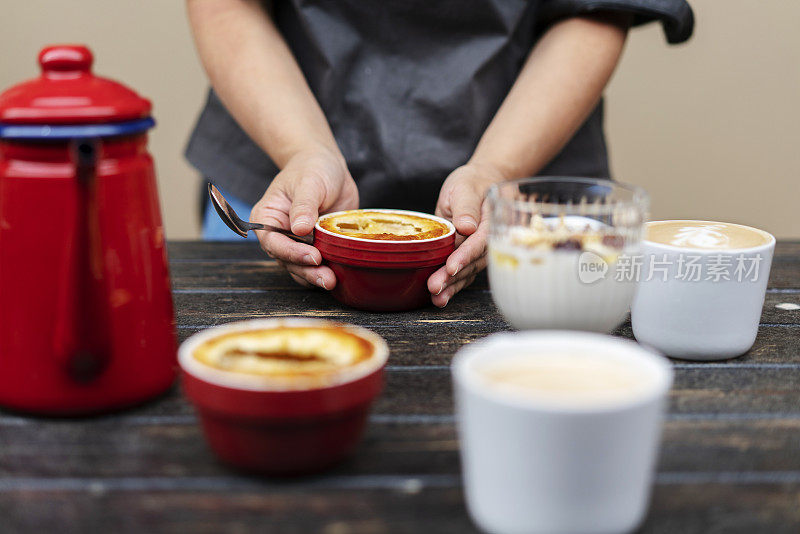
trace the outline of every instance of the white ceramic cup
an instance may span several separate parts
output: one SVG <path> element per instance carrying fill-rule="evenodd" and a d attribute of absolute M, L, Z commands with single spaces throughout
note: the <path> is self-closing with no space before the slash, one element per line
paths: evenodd
<path fill-rule="evenodd" d="M 491 533 L 606 533 L 631 531 L 641 522 L 646 513 L 658 447 L 666 397 L 672 382 L 672 368 L 667 359 L 630 341 L 599 334 L 561 331 L 542 331 L 498 334 L 459 350 L 452 365 L 465 494 L 469 513 L 478 526 Z M 641 374 L 645 387 L 627 397 L 574 404 L 517 396 L 489 384 L 480 372 L 481 366 L 505 357 L 549 353 L 556 351 L 590 355 L 619 363 Z"/>
<path fill-rule="evenodd" d="M 774 236 L 761 230 L 745 227 L 766 237 L 767 243 L 755 247 L 736 249 L 701 249 L 675 246 L 658 243 L 645 239 L 642 245 L 643 253 L 638 288 L 631 308 L 632 332 L 640 343 L 651 346 L 672 357 L 693 360 L 720 360 L 742 355 L 751 348 L 756 338 L 764 301 L 775 244 Z M 694 272 L 690 272 L 689 262 L 694 262 Z"/>

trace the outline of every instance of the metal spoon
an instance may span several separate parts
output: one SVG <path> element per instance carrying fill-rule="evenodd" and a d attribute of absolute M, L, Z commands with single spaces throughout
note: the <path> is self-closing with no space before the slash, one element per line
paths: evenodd
<path fill-rule="evenodd" d="M 248 231 L 255 230 L 264 230 L 271 231 L 282 234 L 296 241 L 307 244 L 313 244 L 313 232 L 305 236 L 298 236 L 287 230 L 269 225 L 244 221 L 239 217 L 221 193 L 213 184 L 209 183 L 208 188 L 209 197 L 217 213 L 225 224 L 232 230 L 239 235 L 243 237 L 247 236 Z"/>

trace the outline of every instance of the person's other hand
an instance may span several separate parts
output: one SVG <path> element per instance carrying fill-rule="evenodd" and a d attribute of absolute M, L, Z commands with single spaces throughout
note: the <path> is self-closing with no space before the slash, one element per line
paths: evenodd
<path fill-rule="evenodd" d="M 448 258 L 445 265 L 430 276 L 428 280 L 428 288 L 432 295 L 432 304 L 443 308 L 455 294 L 473 282 L 477 274 L 486 267 L 486 249 L 488 233 L 488 213 L 484 202 L 487 190 L 492 184 L 503 180 L 502 174 L 493 166 L 469 163 L 456 169 L 448 176 L 441 189 L 435 214 L 451 220 L 455 226 L 457 233 L 455 250 Z"/>
<path fill-rule="evenodd" d="M 272 182 L 263 196 L 254 206 L 250 215 L 251 221 L 287 229 L 300 236 L 308 235 L 313 229 L 320 214 L 328 212 L 358 208 L 359 199 L 357 188 L 341 155 L 325 149 L 315 151 L 301 152 L 292 157 Z M 336 285 L 335 275 L 329 267 L 321 266 L 322 258 L 319 250 L 312 246 L 297 242 L 280 233 L 258 230 L 256 234 L 264 251 L 288 271 L 293 279 L 303 285 L 313 285 L 330 290 Z"/>

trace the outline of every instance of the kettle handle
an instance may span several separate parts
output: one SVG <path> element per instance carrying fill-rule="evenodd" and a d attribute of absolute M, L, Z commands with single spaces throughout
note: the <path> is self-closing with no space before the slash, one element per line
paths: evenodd
<path fill-rule="evenodd" d="M 100 376 L 110 362 L 111 350 L 108 299 L 105 275 L 101 228 L 99 218 L 96 172 L 100 143 L 93 139 L 75 140 L 71 147 L 75 169 L 76 185 L 78 198 L 74 257 L 75 267 L 73 279 L 68 282 L 75 283 L 76 294 L 74 309 L 67 311 L 75 314 L 71 322 L 74 326 L 75 346 L 66 356 L 66 372 L 75 382 L 84 384 L 91 382 Z"/>

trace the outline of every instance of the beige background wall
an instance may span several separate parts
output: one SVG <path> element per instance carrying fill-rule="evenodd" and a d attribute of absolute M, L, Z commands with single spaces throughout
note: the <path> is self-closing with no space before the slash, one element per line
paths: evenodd
<path fill-rule="evenodd" d="M 779 236 L 800 238 L 800 217 L 797 209 L 800 191 L 800 38 L 795 22 L 800 20 L 800 2 L 782 0 L 692 0 L 697 19 L 696 35 L 687 45 L 667 47 L 660 28 L 654 25 L 633 31 L 617 74 L 608 91 L 607 129 L 615 178 L 642 185 L 653 194 L 653 218 L 708 218 L 761 226 Z M 197 176 L 182 158 L 182 148 L 205 95 L 206 80 L 192 48 L 182 0 L 16 0 L 5 4 L 0 19 L 0 89 L 36 74 L 35 56 L 42 44 L 80 41 L 93 47 L 97 72 L 123 81 L 153 100 L 158 124 L 151 137 L 151 150 L 156 160 L 169 238 L 196 238 L 198 230 L 196 211 Z"/>

